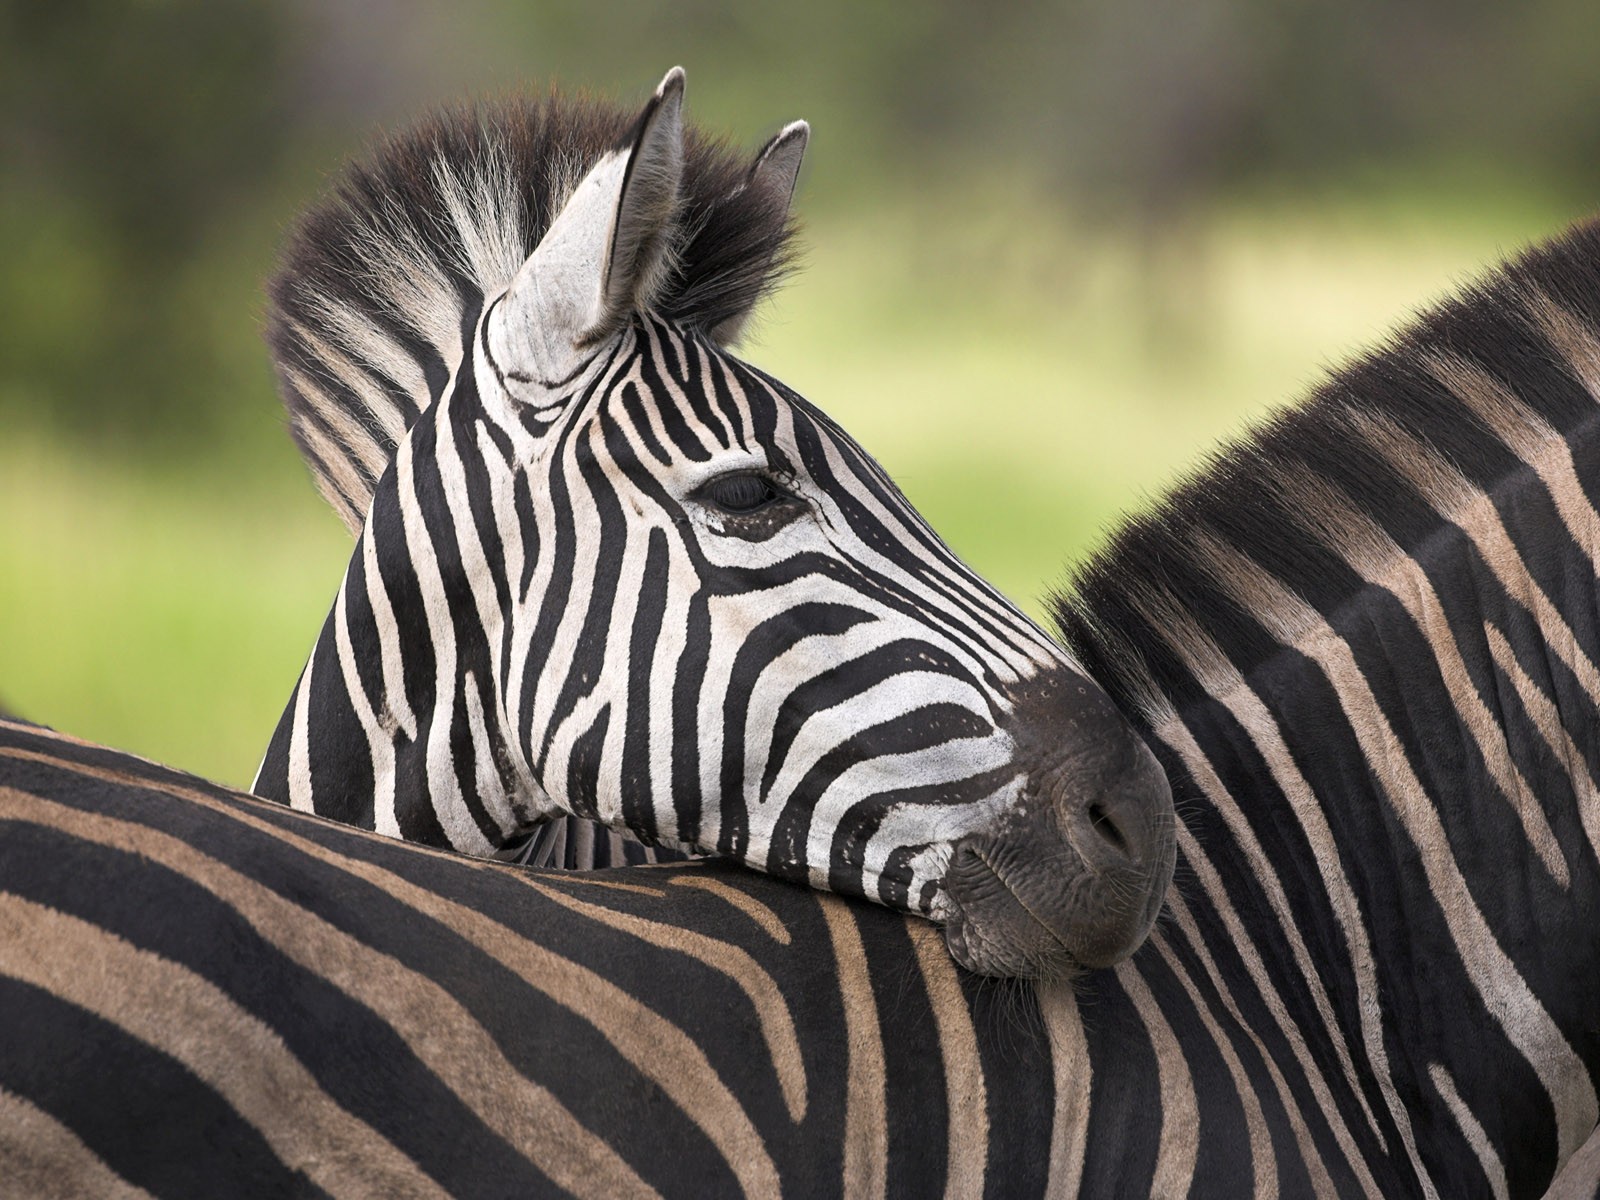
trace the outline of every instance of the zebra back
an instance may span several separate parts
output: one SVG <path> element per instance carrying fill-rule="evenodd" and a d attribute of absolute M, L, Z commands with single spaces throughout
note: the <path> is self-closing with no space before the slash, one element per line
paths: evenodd
<path fill-rule="evenodd" d="M 869 1194 L 968 1193 L 995 1170 L 1022 1195 L 1043 1188 L 1053 1095 L 1046 1040 L 1025 990 L 959 974 L 932 925 L 709 862 L 584 874 L 538 872 L 429 850 L 335 824 L 45 730 L 0 723 L 0 1090 L 0 1192 L 109 1196 L 130 1185 L 152 1194 L 291 1195 L 316 1187 L 331 1195 L 774 1196 L 865 1184 Z"/>

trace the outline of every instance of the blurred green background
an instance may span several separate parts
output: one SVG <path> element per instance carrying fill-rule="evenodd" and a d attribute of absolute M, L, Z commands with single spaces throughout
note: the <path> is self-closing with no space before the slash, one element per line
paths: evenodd
<path fill-rule="evenodd" d="M 961 553 L 1032 609 L 1114 519 L 1202 459 L 1207 449 L 1484 263 L 1587 212 L 1600 196 L 1600 18 L 1590 1 L 1128 0 L 766 4 L 700 0 L 655 5 L 619 0 L 468 0 L 448 5 L 298 0 L 154 0 L 50 4 L 0 0 L 0 704 L 57 727 L 235 783 L 247 783 L 338 584 L 351 542 L 315 494 L 283 431 L 259 334 L 262 283 L 286 225 L 366 139 L 440 102 L 556 81 L 640 100 L 672 63 L 688 68 L 691 116 L 752 146 L 796 115 L 815 127 L 798 201 L 807 220 L 807 267 L 766 312 L 744 353 L 828 409 L 874 451 Z"/>

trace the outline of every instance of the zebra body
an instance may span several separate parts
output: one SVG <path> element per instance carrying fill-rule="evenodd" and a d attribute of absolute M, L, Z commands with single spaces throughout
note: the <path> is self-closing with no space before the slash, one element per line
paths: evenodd
<path fill-rule="evenodd" d="M 389 147 L 308 218 L 274 287 L 273 346 L 297 438 L 330 500 L 360 532 L 355 556 L 252 789 L 261 795 L 390 834 L 483 856 L 513 852 L 552 818 L 580 818 L 629 831 L 647 843 L 721 854 L 780 876 L 939 919 L 962 963 L 989 973 L 1052 976 L 1126 955 L 1153 922 L 1173 864 L 1169 789 L 1142 740 L 1054 641 L 946 549 L 871 458 L 814 406 L 725 351 L 788 253 L 788 206 L 807 129 L 790 125 L 748 164 L 681 128 L 682 72 L 671 72 L 638 118 L 561 100 L 434 123 Z"/>

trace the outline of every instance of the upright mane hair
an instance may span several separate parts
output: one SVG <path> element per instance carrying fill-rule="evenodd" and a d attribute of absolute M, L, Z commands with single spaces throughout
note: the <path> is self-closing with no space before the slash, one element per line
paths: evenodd
<path fill-rule="evenodd" d="M 1333 375 L 1301 405 L 1285 410 L 1256 433 L 1223 450 L 1146 514 L 1128 521 L 1054 602 L 1058 626 L 1078 658 L 1121 708 L 1153 727 L 1218 686 L 1217 669 L 1237 679 L 1305 636 L 1308 611 L 1339 626 L 1372 578 L 1404 557 L 1439 559 L 1449 546 L 1429 540 L 1483 524 L 1493 505 L 1562 504 L 1564 493 L 1579 506 L 1600 502 L 1582 431 L 1600 418 L 1600 220 L 1590 220 L 1523 254 L 1466 291 L 1421 316 L 1386 346 Z M 1526 483 L 1537 475 L 1553 499 L 1531 501 Z M 1577 534 L 1593 533 L 1584 517 L 1569 524 Z M 1550 527 L 1559 528 L 1565 511 L 1550 514 Z"/>
<path fill-rule="evenodd" d="M 445 112 L 392 139 L 342 174 L 329 197 L 308 211 L 292 234 L 270 287 L 267 336 L 291 432 L 322 493 L 353 532 L 360 531 L 375 485 L 417 417 L 445 388 L 487 297 L 507 285 L 541 239 L 578 181 L 606 152 L 626 148 L 636 114 L 594 99 L 555 95 Z M 653 297 L 656 315 L 705 334 L 759 302 L 793 263 L 793 229 L 787 197 L 747 184 L 750 160 L 721 141 L 686 129 L 684 171 L 668 275 Z"/>

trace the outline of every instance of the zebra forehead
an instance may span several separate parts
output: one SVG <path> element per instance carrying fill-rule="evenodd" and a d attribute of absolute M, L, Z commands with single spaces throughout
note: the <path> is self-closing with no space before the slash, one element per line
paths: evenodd
<path fill-rule="evenodd" d="M 336 495 L 341 516 L 357 530 L 376 479 L 419 414 L 440 396 L 463 354 L 484 299 L 505 287 L 542 238 L 579 179 L 624 140 L 637 114 L 632 108 L 554 94 L 443 112 L 388 140 L 346 170 L 292 232 L 270 286 L 267 336 L 293 435 L 325 494 Z M 703 333 L 730 327 L 780 281 L 793 262 L 795 233 L 787 197 L 750 176 L 751 157 L 691 127 L 685 130 L 684 169 L 671 265 L 652 298 L 653 313 L 676 326 Z"/>

